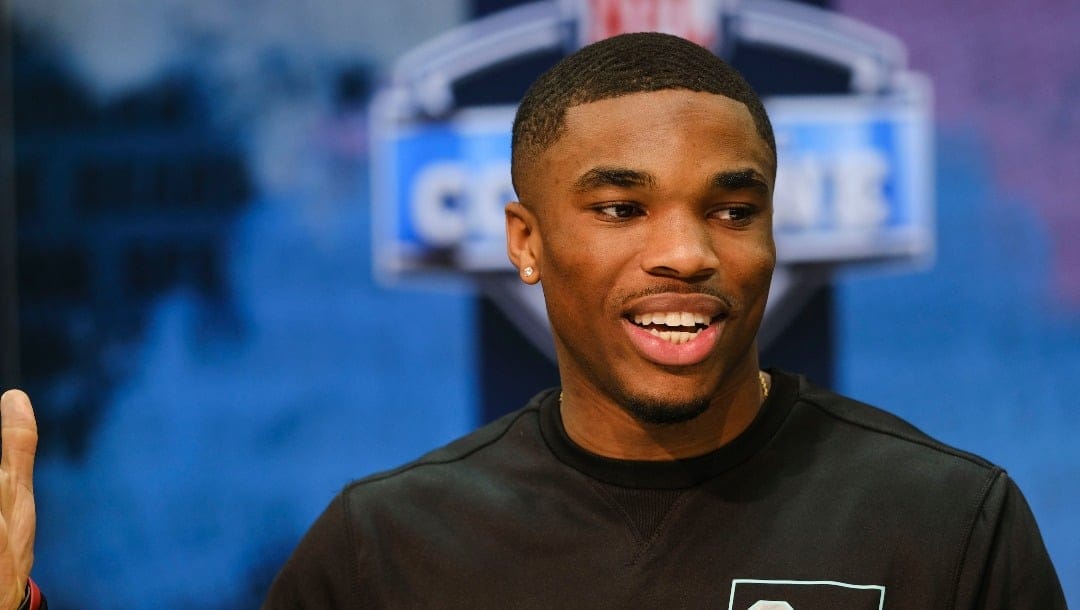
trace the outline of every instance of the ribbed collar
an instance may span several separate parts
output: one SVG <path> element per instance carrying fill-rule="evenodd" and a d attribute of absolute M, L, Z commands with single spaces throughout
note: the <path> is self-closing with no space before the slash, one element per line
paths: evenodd
<path fill-rule="evenodd" d="M 559 393 L 553 390 L 541 398 L 539 407 L 541 432 L 547 444 L 558 459 L 586 475 L 603 482 L 624 487 L 648 489 L 677 489 L 693 487 L 742 463 L 752 456 L 772 438 L 786 418 L 798 396 L 798 377 L 779 370 L 769 370 L 772 380 L 769 396 L 748 428 L 740 435 L 715 451 L 697 457 L 668 461 L 641 461 L 619 460 L 596 455 L 580 447 L 570 439 L 564 428 L 559 408 Z"/>

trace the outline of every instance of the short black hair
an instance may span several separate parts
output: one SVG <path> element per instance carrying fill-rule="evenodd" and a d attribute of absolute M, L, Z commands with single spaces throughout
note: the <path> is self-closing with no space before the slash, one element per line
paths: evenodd
<path fill-rule="evenodd" d="M 775 161 L 776 145 L 772 127 L 760 98 L 737 70 L 708 50 L 690 41 L 668 34 L 647 32 L 623 34 L 593 43 L 566 57 L 539 77 L 528 89 L 516 112 L 512 135 L 511 170 L 514 187 L 520 196 L 520 172 L 524 162 L 537 156 L 558 140 L 563 133 L 566 110 L 574 106 L 635 93 L 677 89 L 718 94 L 743 103 L 749 111 L 759 134 L 771 150 Z"/>

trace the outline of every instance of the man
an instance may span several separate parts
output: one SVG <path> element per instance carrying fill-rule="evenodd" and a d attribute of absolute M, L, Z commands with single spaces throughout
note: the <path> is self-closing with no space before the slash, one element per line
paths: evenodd
<path fill-rule="evenodd" d="M 555 341 L 562 388 L 541 393 L 522 409 L 408 465 L 355 482 L 336 497 L 300 543 L 269 591 L 266 608 L 796 608 L 1065 608 L 1063 595 L 1028 507 L 1007 474 L 980 458 L 943 446 L 893 416 L 823 390 L 787 372 L 759 370 L 756 339 L 776 258 L 771 227 L 776 148 L 768 119 L 756 95 L 736 72 L 702 47 L 661 34 L 630 34 L 595 43 L 562 61 L 529 88 L 514 123 L 512 172 L 519 200 L 506 208 L 508 252 L 524 283 L 542 283 Z M 5 447 L 9 447 L 7 417 L 33 420 L 22 397 L 5 406 Z M 8 581 L 16 591 L 29 566 Z"/>
<path fill-rule="evenodd" d="M 538 394 L 526 407 L 397 470 L 368 477 L 345 488 L 308 532 L 271 587 L 266 608 L 609 608 L 740 608 L 1065 608 L 1063 595 L 1029 509 L 1007 474 L 977 457 L 943 446 L 891 415 L 820 389 L 789 373 L 759 370 L 756 339 L 775 262 L 771 225 L 776 149 L 770 124 L 758 97 L 734 70 L 700 46 L 662 34 L 628 34 L 596 43 L 565 59 L 533 84 L 518 109 L 513 132 L 512 173 L 519 200 L 506 207 L 508 253 L 524 283 L 542 283 L 555 343 L 562 388 Z"/>

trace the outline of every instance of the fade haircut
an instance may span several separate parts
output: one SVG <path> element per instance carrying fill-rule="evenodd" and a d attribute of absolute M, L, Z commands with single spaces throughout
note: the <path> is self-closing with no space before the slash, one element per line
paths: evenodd
<path fill-rule="evenodd" d="M 539 77 L 527 90 L 516 112 L 512 135 L 511 171 L 514 189 L 520 197 L 523 167 L 537 157 L 560 138 L 565 128 L 565 111 L 574 106 L 635 93 L 677 89 L 718 94 L 743 103 L 749 110 L 757 131 L 772 152 L 775 164 L 776 144 L 770 121 L 758 96 L 738 71 L 708 50 L 694 43 L 672 35 L 651 32 L 623 34 L 594 43 L 565 58 Z"/>

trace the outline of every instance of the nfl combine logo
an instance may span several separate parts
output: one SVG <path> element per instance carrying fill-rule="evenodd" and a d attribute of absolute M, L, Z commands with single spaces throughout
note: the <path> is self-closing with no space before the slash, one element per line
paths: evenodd
<path fill-rule="evenodd" d="M 578 15 L 579 47 L 626 32 L 653 31 L 677 35 L 707 48 L 716 48 L 719 31 L 716 21 L 723 12 L 720 7 L 722 0 L 563 0 L 568 6 L 567 13 Z"/>
<path fill-rule="evenodd" d="M 389 282 L 439 275 L 466 276 L 495 300 L 543 352 L 553 353 L 541 291 L 518 282 L 506 257 L 502 207 L 514 198 L 509 169 L 511 127 L 517 98 L 546 65 L 537 65 L 536 57 L 549 59 L 547 65 L 590 42 L 628 31 L 662 31 L 693 40 L 738 65 L 747 58 L 782 57 L 790 64 L 766 74 L 792 74 L 791 57 L 842 74 L 843 90 L 824 95 L 786 91 L 772 93 L 755 82 L 753 70 L 742 70 L 763 93 L 777 138 L 779 164 L 774 197 L 774 228 L 779 260 L 759 341 L 764 348 L 802 306 L 807 295 L 839 267 L 870 263 L 914 261 L 930 256 L 933 249 L 930 92 L 924 78 L 907 70 L 905 49 L 892 36 L 828 11 L 784 0 L 549 0 L 524 5 L 463 25 L 411 51 L 398 62 L 371 107 L 375 262 L 378 275 Z M 494 94 L 478 100 L 476 83 L 486 78 Z"/>

